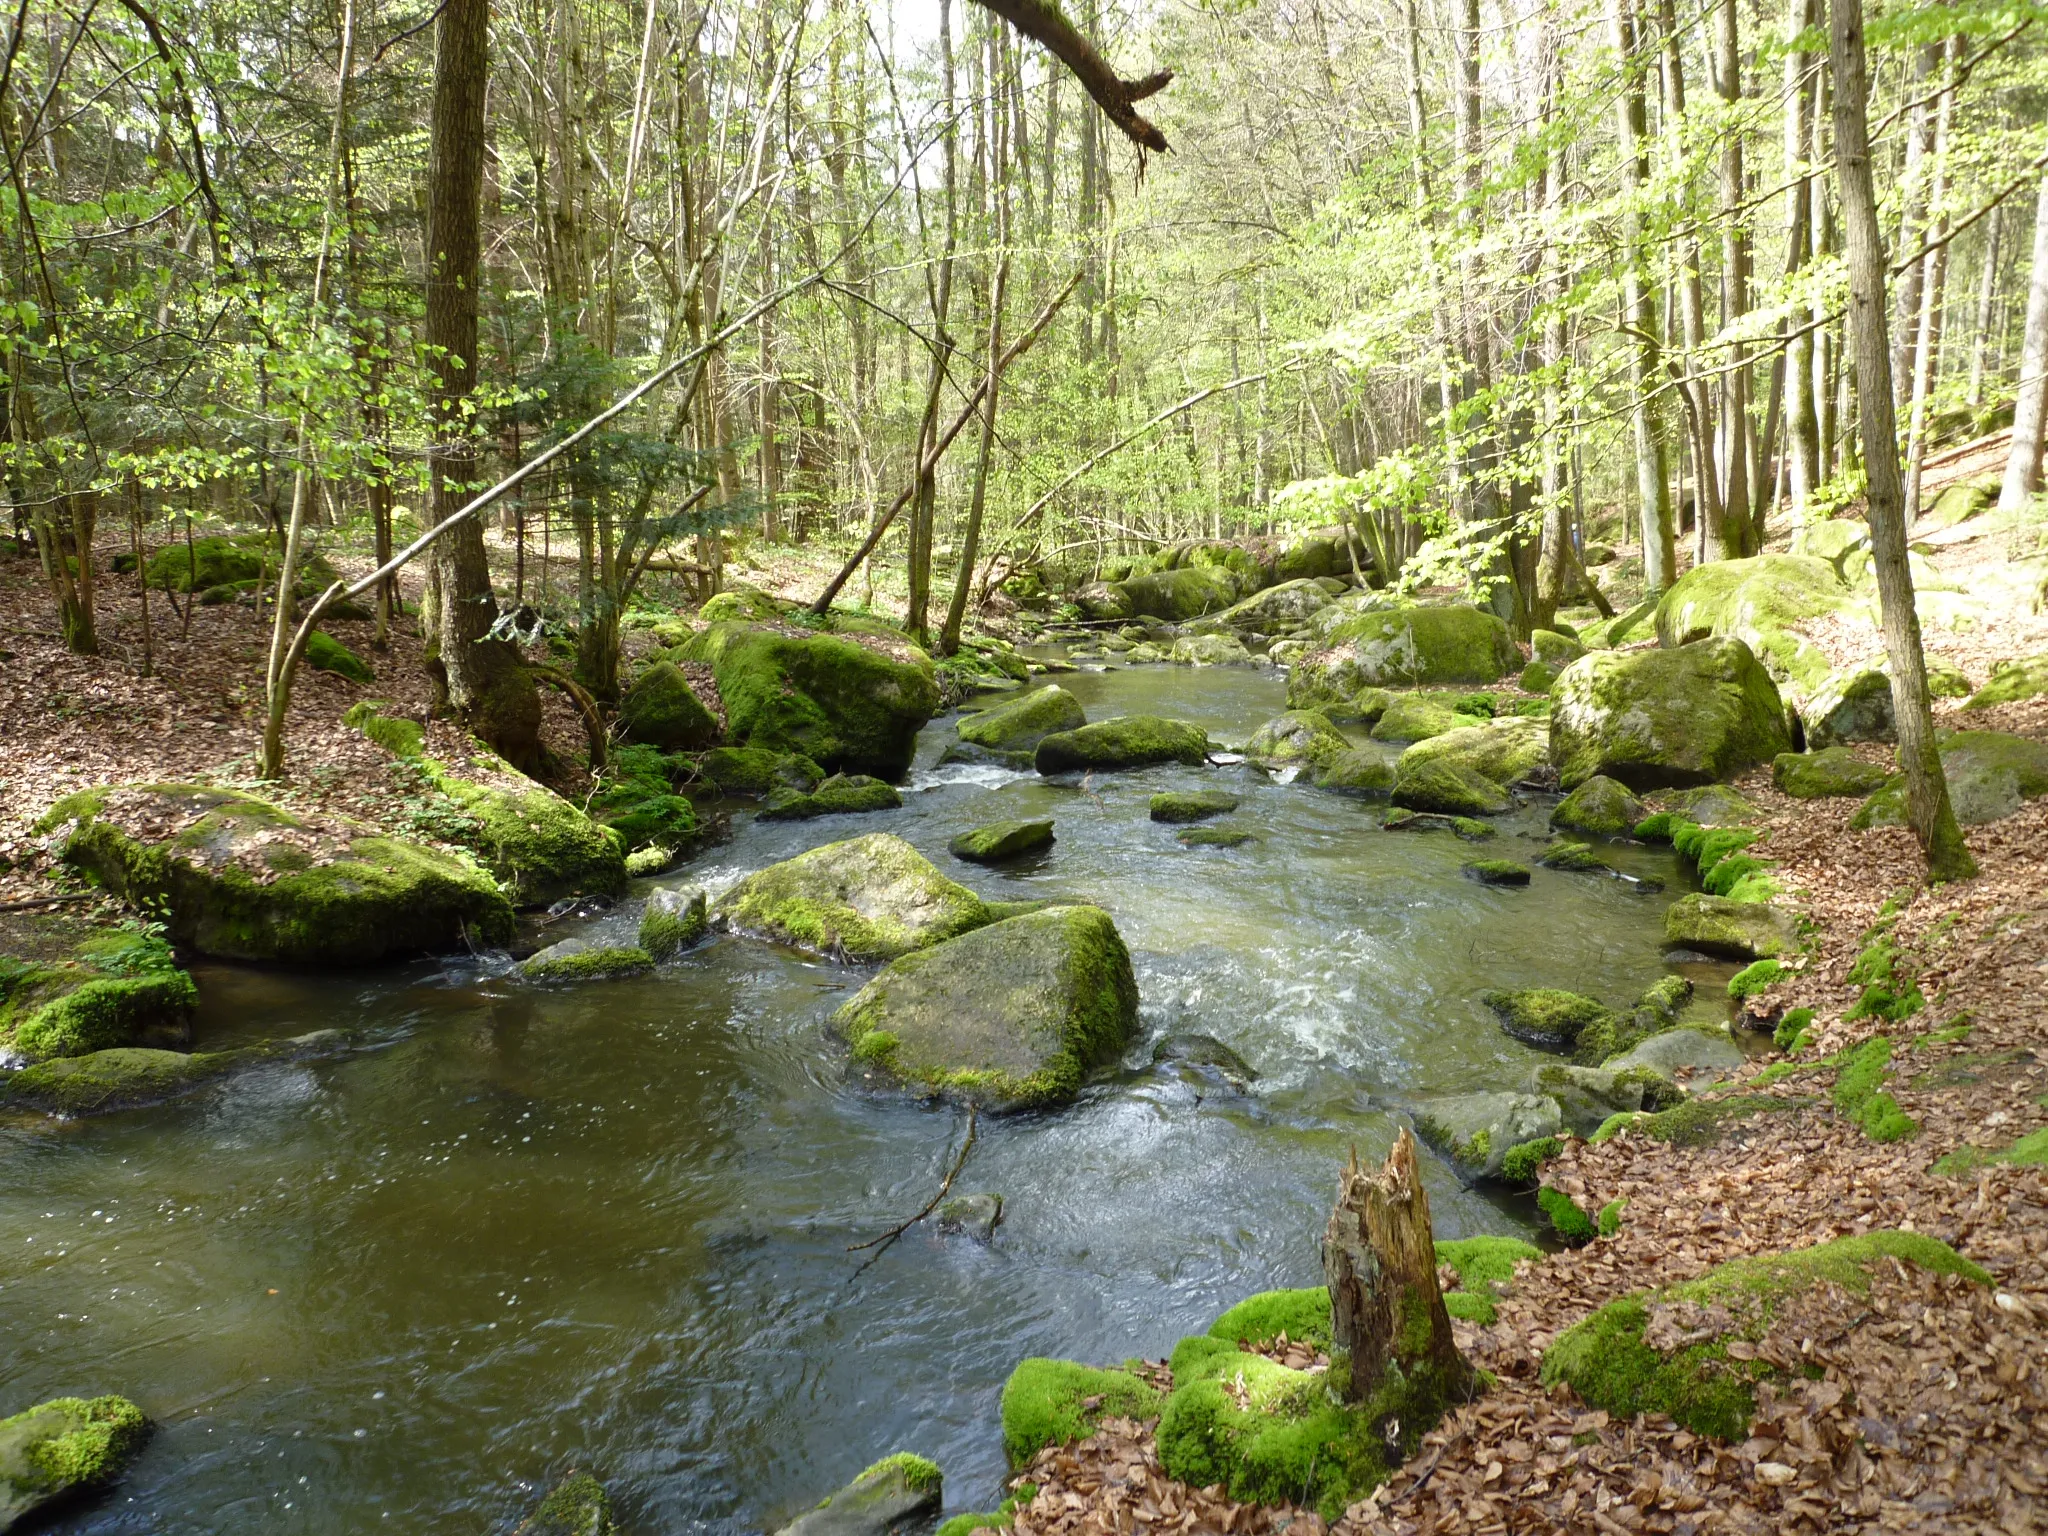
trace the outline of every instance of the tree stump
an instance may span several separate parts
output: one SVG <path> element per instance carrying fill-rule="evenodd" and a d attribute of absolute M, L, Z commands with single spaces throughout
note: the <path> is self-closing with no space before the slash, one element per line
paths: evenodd
<path fill-rule="evenodd" d="M 1440 1288 L 1428 1200 L 1418 1173 L 1415 1140 L 1404 1126 L 1382 1168 L 1361 1168 L 1354 1153 L 1340 1180 L 1339 1195 L 1326 1232 L 1323 1261 L 1332 1301 L 1334 1342 L 1332 1377 L 1345 1399 L 1407 1418 L 1411 1434 L 1470 1389 L 1474 1372 L 1456 1348 Z"/>

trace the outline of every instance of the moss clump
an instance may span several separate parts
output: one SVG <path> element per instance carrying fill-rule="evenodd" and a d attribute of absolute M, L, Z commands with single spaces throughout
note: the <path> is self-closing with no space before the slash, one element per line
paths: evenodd
<path fill-rule="evenodd" d="M 514 1536 L 613 1536 L 614 1531 L 608 1494 L 601 1483 L 592 1475 L 580 1472 L 571 1474 L 548 1493 L 531 1519 L 520 1527 Z"/>
<path fill-rule="evenodd" d="M 1537 1202 L 1559 1239 L 1571 1246 L 1580 1246 L 1592 1240 L 1597 1234 L 1597 1221 L 1560 1190 L 1546 1186 L 1538 1191 Z"/>
<path fill-rule="evenodd" d="M 68 1493 L 101 1485 L 113 1477 L 146 1440 L 150 1426 L 140 1409 L 124 1398 L 108 1395 L 90 1399 L 62 1398 L 50 1400 L 0 1421 L 0 1517 L 10 1522 Z"/>
<path fill-rule="evenodd" d="M 1940 1274 L 1957 1274 L 1983 1285 L 1992 1277 L 1939 1241 L 1916 1233 L 1877 1231 L 1795 1252 L 1734 1260 L 1690 1282 L 1613 1301 L 1558 1337 L 1544 1356 L 1539 1377 L 1546 1387 L 1568 1382 L 1585 1402 L 1619 1416 L 1661 1412 L 1698 1433 L 1731 1442 L 1743 1439 L 1755 1414 L 1755 1384 L 1778 1373 L 1766 1361 L 1733 1359 L 1727 1347 L 1731 1339 L 1761 1339 L 1783 1298 L 1826 1282 L 1859 1294 L 1868 1293 L 1871 1271 L 1892 1258 Z M 1652 1307 L 1685 1303 L 1724 1308 L 1731 1317 L 1724 1331 L 1666 1355 L 1644 1341 Z"/>
<path fill-rule="evenodd" d="M 1520 1185 L 1530 1185 L 1536 1182 L 1542 1165 L 1561 1154 L 1563 1143 L 1559 1138 L 1553 1136 L 1534 1139 L 1510 1148 L 1503 1158 L 1502 1177 L 1507 1182 Z"/>
<path fill-rule="evenodd" d="M 1776 788 L 1794 799 L 1811 799 L 1842 796 L 1865 796 L 1883 786 L 1889 776 L 1883 766 L 1861 760 L 1849 747 L 1836 745 L 1814 752 L 1781 754 L 1773 760 L 1773 781 Z"/>
<path fill-rule="evenodd" d="M 1055 684 L 1049 684 L 962 718 L 958 728 L 959 748 L 953 755 L 970 759 L 989 759 L 1024 768 L 1031 768 L 1036 746 L 1048 735 L 1075 730 L 1087 724 L 1083 708 L 1070 692 Z"/>
<path fill-rule="evenodd" d="M 1625 1198 L 1617 1198 L 1603 1206 L 1597 1215 L 1597 1224 L 1599 1235 L 1603 1237 L 1611 1237 L 1619 1233 L 1622 1222 L 1622 1218 L 1627 1202 Z"/>
<path fill-rule="evenodd" d="M 862 1481 L 875 1476 L 893 1473 L 900 1474 L 907 1488 L 918 1493 L 937 1491 L 942 1485 L 943 1475 L 940 1467 L 933 1461 L 911 1453 L 899 1452 L 880 1460 L 866 1468 L 855 1481 Z"/>
<path fill-rule="evenodd" d="M 1625 836 L 1644 818 L 1644 806 L 1620 781 L 1596 774 L 1578 786 L 1553 810 L 1550 821 L 1554 828 L 1594 836 L 1610 837 Z"/>
<path fill-rule="evenodd" d="M 394 756 L 411 759 L 421 756 L 424 745 L 424 728 L 419 722 L 399 716 L 391 716 L 381 713 L 386 706 L 380 701 L 364 700 L 352 705 L 343 716 L 344 725 L 358 730 L 369 740 Z"/>
<path fill-rule="evenodd" d="M 570 894 L 613 894 L 624 888 L 626 840 L 559 795 L 531 781 L 479 746 L 474 755 L 478 771 L 489 775 L 489 781 L 465 778 L 432 757 L 420 760 L 433 784 L 466 812 L 473 825 L 466 842 L 499 880 L 516 906 L 541 906 Z"/>
<path fill-rule="evenodd" d="M 955 857 L 969 862 L 996 863 L 1023 856 L 1051 846 L 1055 840 L 1052 820 L 1021 820 L 992 824 L 957 835 L 948 844 L 949 852 Z"/>
<path fill-rule="evenodd" d="M 1973 1173 L 1990 1165 L 2048 1166 L 2048 1125 L 2014 1141 L 2002 1150 L 1990 1151 L 1967 1145 L 1945 1156 L 1934 1164 L 1931 1171 L 1941 1176 L 1957 1176 Z"/>
<path fill-rule="evenodd" d="M 1903 1113 L 1893 1096 L 1882 1089 L 1893 1052 L 1893 1042 L 1885 1036 L 1873 1036 L 1854 1051 L 1840 1069 L 1831 1097 L 1838 1112 L 1861 1126 L 1870 1140 L 1886 1143 L 1907 1139 L 1918 1134 L 1918 1124 Z"/>
<path fill-rule="evenodd" d="M 619 723 L 626 740 L 668 751 L 695 751 L 711 747 L 720 733 L 717 718 L 696 695 L 680 667 L 670 661 L 659 661 L 641 671 L 621 702 Z"/>
<path fill-rule="evenodd" d="M 2048 652 L 2028 657 L 2011 659 L 1997 663 L 1987 684 L 1968 698 L 1962 708 L 1974 710 L 2012 703 L 2048 694 Z"/>
<path fill-rule="evenodd" d="M 1466 764 L 1450 759 L 1431 759 L 1411 764 L 1406 753 L 1396 767 L 1396 781 L 1392 796 L 1393 803 L 1401 808 L 1459 816 L 1477 816 L 1501 813 L 1512 804 L 1505 789 Z"/>
<path fill-rule="evenodd" d="M 702 889 L 662 889 L 649 896 L 637 934 L 639 948 L 657 960 L 669 958 L 695 943 L 708 930 L 707 895 Z"/>
<path fill-rule="evenodd" d="M 1587 1028 L 1609 1017 L 1609 1010 L 1595 999 L 1560 989 L 1536 988 L 1482 992 L 1481 1000 L 1498 1015 L 1504 1032 L 1525 1043 L 1553 1049 L 1572 1047 Z"/>
<path fill-rule="evenodd" d="M 1715 1144 L 1736 1125 L 1762 1114 L 1790 1112 L 1810 1105 L 1814 1100 L 1758 1094 L 1743 1094 L 1714 1099 L 1693 1098 L 1671 1109 L 1652 1113 L 1625 1112 L 1612 1116 L 1597 1129 L 1589 1141 L 1597 1145 L 1624 1131 L 1637 1132 L 1673 1145 L 1691 1147 Z"/>
<path fill-rule="evenodd" d="M 1460 869 L 1464 877 L 1486 885 L 1501 886 L 1528 886 L 1531 880 L 1531 872 L 1527 866 L 1511 860 L 1497 859 L 1467 861 Z"/>
<path fill-rule="evenodd" d="M 1001 914 L 972 891 L 946 878 L 909 844 L 886 833 L 872 835 L 823 846 L 758 872 L 726 891 L 713 910 L 713 924 L 735 931 L 760 935 L 850 963 L 884 962 L 994 922 Z"/>
<path fill-rule="evenodd" d="M 149 586 L 177 592 L 203 591 L 222 585 L 255 581 L 264 573 L 266 557 L 245 541 L 216 536 L 193 539 L 189 551 L 183 543 L 167 545 L 153 553 L 145 566 Z M 277 558 L 273 553 L 267 560 L 274 570 Z"/>
<path fill-rule="evenodd" d="M 1459 730 L 1477 727 L 1482 723 L 1480 717 L 1461 714 L 1444 702 L 1441 696 L 1414 694 L 1399 695 L 1381 712 L 1370 733 L 1375 741 L 1417 743 Z"/>
<path fill-rule="evenodd" d="M 1245 828 L 1225 824 L 1185 828 L 1176 834 L 1176 841 L 1187 847 L 1236 848 L 1254 840 L 1257 835 Z"/>
<path fill-rule="evenodd" d="M 1150 820 L 1170 824 L 1193 823 L 1236 810 L 1241 802 L 1240 797 L 1223 791 L 1169 791 L 1152 795 L 1149 805 Z"/>
<path fill-rule="evenodd" d="M 834 775 L 820 782 L 814 790 L 779 789 L 770 794 L 760 814 L 762 820 L 789 820 L 810 819 L 825 815 L 868 813 L 902 806 L 901 796 L 893 786 L 868 775 Z"/>
<path fill-rule="evenodd" d="M 1456 837 L 1466 841 L 1487 841 L 1497 836 L 1497 829 L 1485 822 L 1462 816 L 1455 816 L 1450 819 L 1450 827 Z"/>
<path fill-rule="evenodd" d="M 1800 1050 L 1808 1039 L 1808 1033 L 1815 1017 L 1814 1009 L 1802 1007 L 1790 1010 L 1781 1018 L 1773 1032 L 1774 1043 L 1779 1050 L 1790 1053 Z"/>
<path fill-rule="evenodd" d="M 333 674 L 360 685 L 366 685 L 374 681 L 374 671 L 345 646 L 322 631 L 315 630 L 309 637 L 303 653 L 304 662 L 315 670 Z"/>
<path fill-rule="evenodd" d="M 1327 1286 L 1269 1291 L 1252 1296 L 1225 1311 L 1211 1324 L 1206 1337 L 1234 1348 L 1267 1344 L 1284 1333 L 1291 1340 L 1327 1350 L 1332 1338 L 1331 1304 Z"/>
<path fill-rule="evenodd" d="M 634 946 L 593 946 L 567 950 L 565 946 L 556 946 L 530 958 L 521 965 L 521 972 L 528 980 L 557 982 L 593 980 L 635 974 L 652 968 L 655 960 L 647 950 Z"/>
<path fill-rule="evenodd" d="M 1613 874 L 1612 867 L 1587 844 L 1567 841 L 1553 844 L 1540 855 L 1537 861 L 1543 867 L 1557 871 Z"/>
<path fill-rule="evenodd" d="M 1351 749 L 1350 745 L 1327 716 L 1313 708 L 1287 712 L 1267 722 L 1256 730 L 1245 748 L 1245 755 L 1263 764 L 1303 764 L 1319 767 Z"/>
<path fill-rule="evenodd" d="M 1902 950 L 1886 934 L 1879 932 L 1867 942 L 1848 973 L 1848 982 L 1863 989 L 1844 1018 L 1847 1023 L 1870 1017 L 1898 1023 L 1922 1010 L 1926 1001 L 1915 979 L 1913 970 Z"/>
<path fill-rule="evenodd" d="M 1068 1444 L 1091 1435 L 1103 1417 L 1149 1418 L 1160 1412 L 1161 1393 L 1128 1369 L 1102 1369 L 1057 1359 L 1031 1358 L 1018 1363 L 1005 1385 L 999 1401 L 1004 1447 L 1012 1467 L 1024 1466 L 1044 1447 Z"/>
<path fill-rule="evenodd" d="M 31 1059 L 81 1055 L 128 1044 L 152 1028 L 169 1027 L 180 1032 L 197 1001 L 196 989 L 189 975 L 178 969 L 156 974 L 87 980 L 64 996 L 43 1006 L 13 1032 L 12 1050 Z M 5 1029 L 0 1029 L 0 1044 L 6 1041 Z"/>
<path fill-rule="evenodd" d="M 1013 1525 L 1016 1512 L 1033 1501 L 1038 1491 L 1036 1484 L 1024 1483 L 992 1513 L 971 1513 L 952 1517 L 939 1525 L 933 1536 L 971 1536 L 972 1532 L 980 1530 L 1006 1531 Z"/>
<path fill-rule="evenodd" d="M 1784 965 L 1778 959 L 1766 959 L 1753 962 L 1739 971 L 1727 982 L 1727 994 L 1733 1000 L 1741 1002 L 1760 995 L 1786 975 Z"/>

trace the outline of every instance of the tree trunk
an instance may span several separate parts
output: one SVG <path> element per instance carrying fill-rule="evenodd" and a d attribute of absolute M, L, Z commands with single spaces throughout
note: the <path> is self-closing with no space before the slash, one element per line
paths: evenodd
<path fill-rule="evenodd" d="M 1787 322 L 1790 331 L 1783 362 L 1784 431 L 1791 516 L 1794 527 L 1805 525 L 1813 492 L 1819 484 L 1819 427 L 1814 405 L 1813 336 L 1796 304 Z M 1783 65 L 1785 106 L 1783 144 L 1786 178 L 1792 184 L 1787 229 L 1787 276 L 1802 269 L 1811 250 L 1813 182 L 1806 160 L 1812 93 L 1804 78 L 1808 56 L 1788 49 Z M 1786 21 L 1787 41 L 1795 40 L 1815 20 L 1815 0 L 1789 0 Z"/>
<path fill-rule="evenodd" d="M 1979 275 L 1979 283 L 1972 342 L 1967 404 L 1974 411 L 1983 405 L 1987 357 L 1995 370 L 1997 363 L 1991 332 L 1996 312 L 1997 282 L 2005 208 L 2001 206 L 1992 212 L 1986 237 L 1986 249 Z"/>
<path fill-rule="evenodd" d="M 2044 177 L 2038 200 L 2029 291 L 2010 450 L 1999 502 L 2000 510 L 2014 512 L 2024 509 L 2040 484 L 2044 444 L 2044 429 L 2048 429 L 2048 177 Z"/>
<path fill-rule="evenodd" d="M 1899 735 L 1898 758 L 1906 773 L 1908 818 L 1935 881 L 1970 878 L 1977 870 L 1954 815 L 1935 738 L 1922 644 L 1909 569 L 1885 311 L 1886 265 L 1868 142 L 1867 81 L 1861 0 L 1830 0 L 1830 55 L 1835 94 L 1834 113 L 1837 177 L 1843 209 L 1850 288 L 1849 329 L 1857 376 L 1860 421 L 1868 483 L 1868 518 Z"/>
<path fill-rule="evenodd" d="M 1926 184 L 1936 106 L 1926 101 L 1909 112 L 1903 163 L 1899 178 L 1900 207 L 1897 249 L 1908 252 L 1918 246 L 1926 208 Z M 1895 415 L 1904 410 L 1909 401 L 1902 391 L 1910 380 L 1912 368 L 1911 346 L 1920 306 L 1922 268 L 1917 262 L 1900 273 L 1895 287 L 1891 326 L 1889 332 Z M 1908 99 L 1921 98 L 1940 61 L 1940 45 L 1927 43 L 1915 52 L 1913 72 L 1905 83 Z"/>
<path fill-rule="evenodd" d="M 1360 1167 L 1354 1155 L 1341 1177 L 1338 1197 L 1323 1240 L 1323 1263 L 1333 1308 L 1333 1386 L 1341 1398 L 1360 1405 L 1380 1401 L 1411 1416 L 1430 1405 L 1412 1399 L 1426 1395 L 1437 1409 L 1470 1389 L 1474 1374 L 1456 1347 L 1440 1287 L 1428 1200 L 1420 1178 L 1413 1135 L 1403 1126 L 1384 1165 L 1375 1171 Z M 1349 1371 L 1334 1363 L 1340 1351 Z M 1417 1434 L 1426 1424 L 1410 1424 Z"/>
<path fill-rule="evenodd" d="M 1941 241 L 1916 264 L 1921 271 L 1919 303 L 1913 319 L 1914 338 L 1910 384 L 1904 507 L 1908 528 L 1920 513 L 1922 468 L 1926 453 L 1932 393 L 1937 382 L 1949 246 L 1946 234 L 1947 163 L 1956 91 L 1951 82 L 1937 100 L 1931 151 L 1932 167 L 1927 212 L 1927 239 Z M 1963 55 L 1960 36 L 1949 43 L 1951 74 Z"/>
<path fill-rule="evenodd" d="M 1722 327 L 1736 325 L 1748 311 L 1750 252 L 1744 209 L 1746 194 L 1742 135 L 1735 121 L 1742 94 L 1737 0 L 1721 0 L 1716 9 L 1715 86 L 1728 111 L 1720 155 L 1720 195 L 1722 207 Z M 1754 552 L 1751 511 L 1750 470 L 1751 465 L 1750 380 L 1745 344 L 1730 347 L 1730 370 L 1722 380 L 1720 421 L 1722 514 L 1717 530 L 1723 558 L 1737 558 Z"/>
<path fill-rule="evenodd" d="M 477 292 L 480 275 L 480 203 L 485 142 L 485 96 L 488 71 L 490 0 L 448 0 L 437 21 L 429 181 L 429 230 L 425 317 L 435 435 L 429 454 L 433 523 L 449 517 L 461 507 L 477 460 L 465 413 L 479 353 Z M 489 635 L 497 614 L 481 523 L 470 517 L 442 536 L 434 547 L 431 567 L 438 595 L 430 646 L 445 675 L 449 706 L 455 715 L 522 772 L 539 767 L 539 697 L 512 644 Z"/>
<path fill-rule="evenodd" d="M 1647 118 L 1635 20 L 1628 0 L 1609 0 L 1610 37 L 1625 77 L 1616 105 L 1626 268 L 1623 274 L 1623 306 L 1633 335 L 1632 422 L 1646 594 L 1662 592 L 1675 580 L 1675 530 L 1658 388 L 1661 367 L 1656 295 L 1646 279 L 1639 198 L 1648 179 Z"/>
<path fill-rule="evenodd" d="M 1722 488 L 1713 450 L 1711 393 L 1705 381 L 1697 380 L 1679 385 L 1685 404 L 1694 467 L 1695 527 L 1703 537 L 1706 528 L 1719 528 L 1723 514 Z M 1704 301 L 1698 239 L 1689 233 L 1679 240 L 1677 255 L 1679 270 L 1675 278 L 1684 340 L 1683 375 L 1689 378 L 1702 366 L 1705 337 Z M 1660 23 L 1663 47 L 1663 80 L 1668 121 L 1678 127 L 1673 142 L 1683 141 L 1686 115 L 1686 93 L 1684 64 L 1672 0 L 1660 0 Z"/>

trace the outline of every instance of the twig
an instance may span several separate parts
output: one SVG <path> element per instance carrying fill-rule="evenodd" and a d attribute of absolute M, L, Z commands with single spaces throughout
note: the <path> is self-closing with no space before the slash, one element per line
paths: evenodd
<path fill-rule="evenodd" d="M 864 1243 L 849 1246 L 846 1251 L 853 1252 L 885 1247 L 901 1236 L 907 1230 L 930 1215 L 947 1195 L 977 1138 L 977 1107 L 970 1104 L 968 1131 L 959 1153 L 936 1193 L 922 1209 L 883 1235 Z"/>
<path fill-rule="evenodd" d="M 87 892 L 55 895 L 29 900 L 0 903 L 0 913 L 32 910 L 49 905 L 92 900 L 101 892 Z"/>

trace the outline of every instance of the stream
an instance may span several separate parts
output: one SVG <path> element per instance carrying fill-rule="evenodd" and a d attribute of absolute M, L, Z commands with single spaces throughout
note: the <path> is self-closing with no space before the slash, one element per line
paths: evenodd
<path fill-rule="evenodd" d="M 0 1414 L 60 1394 L 124 1393 L 161 1427 L 113 1492 L 58 1516 L 51 1530 L 100 1533 L 506 1531 L 572 1466 L 603 1477 L 630 1533 L 773 1530 L 887 1452 L 912 1450 L 941 1462 L 950 1510 L 992 1508 L 1002 1489 L 997 1393 L 1019 1357 L 1154 1358 L 1250 1292 L 1320 1282 L 1318 1245 L 1343 1158 L 1382 1156 L 1413 1097 L 1519 1085 L 1539 1054 L 1506 1038 L 1477 997 L 1486 986 L 1563 986 L 1625 1003 L 1663 972 L 1662 911 L 1686 881 L 1669 850 L 1613 848 L 1616 865 L 1669 883 L 1660 896 L 1615 879 L 1539 870 L 1528 889 L 1481 887 L 1458 872 L 1479 850 L 1446 834 L 1380 831 L 1379 806 L 1270 782 L 1250 767 L 1144 770 L 1073 787 L 986 767 L 931 767 L 952 733 L 946 719 L 927 728 L 902 810 L 781 825 L 735 814 L 735 837 L 654 883 L 712 887 L 826 841 L 889 830 L 988 897 L 1092 899 L 1112 912 L 1135 958 L 1145 1032 L 1119 1068 L 1054 1115 L 985 1118 L 955 1192 L 1000 1191 L 1007 1213 L 990 1246 L 920 1224 L 879 1255 L 848 1252 L 922 1207 L 954 1160 L 967 1117 L 864 1081 L 824 1022 L 867 975 L 745 940 L 717 936 L 649 977 L 541 989 L 489 955 L 330 975 L 199 965 L 198 1049 L 338 1027 L 362 1041 L 347 1057 L 254 1070 L 182 1102 L 77 1122 L 0 1125 Z M 1138 710 L 1179 716 L 1237 742 L 1285 705 L 1273 670 L 1145 668 L 1061 676 L 1095 719 Z M 1237 789 L 1257 840 L 1237 850 L 1183 849 L 1145 810 L 1158 788 Z M 1059 841 L 1043 858 L 996 872 L 951 859 L 946 840 L 983 821 L 1053 816 Z M 1530 1230 L 1526 1207 L 1473 1192 L 1426 1158 L 1438 1237 Z M 1160 1036 L 1192 1030 L 1226 1041 L 1260 1074 L 1248 1091 L 1150 1057 Z M 1548 799 L 1498 819 L 1485 854 L 1532 858 L 1547 835 Z M 552 930 L 631 933 L 637 899 L 612 916 Z"/>

